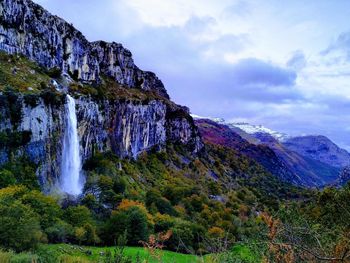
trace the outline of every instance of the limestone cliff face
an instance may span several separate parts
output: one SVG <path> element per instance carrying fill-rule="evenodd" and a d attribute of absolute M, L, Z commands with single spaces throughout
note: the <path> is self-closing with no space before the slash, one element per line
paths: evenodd
<path fill-rule="evenodd" d="M 90 43 L 83 35 L 70 24 L 58 17 L 54 16 L 38 5 L 28 0 L 0 0 L 0 49 L 11 54 L 18 53 L 22 54 L 35 61 L 46 68 L 59 68 L 65 73 L 75 77 L 82 81 L 89 82 L 99 82 L 102 74 L 112 77 L 119 83 L 127 87 L 138 88 L 145 90 L 152 90 L 167 98 L 168 96 L 163 84 L 154 73 L 142 71 L 134 64 L 131 52 L 123 47 L 121 44 L 113 43 L 107 43 L 102 41 Z"/>
<path fill-rule="evenodd" d="M 96 151 L 112 151 L 121 158 L 136 158 L 142 152 L 154 148 L 161 149 L 168 143 L 180 143 L 186 146 L 189 151 L 195 153 L 203 149 L 203 144 L 187 108 L 179 106 L 171 102 L 162 82 L 154 73 L 140 70 L 134 63 L 131 52 L 119 44 L 100 41 L 91 43 L 75 28 L 60 18 L 52 15 L 41 7 L 29 0 L 0 0 L 0 49 L 10 54 L 21 54 L 47 69 L 58 68 L 62 71 L 60 88 L 55 80 L 50 81 L 56 85 L 57 92 L 61 97 L 61 103 L 53 103 L 46 101 L 40 94 L 34 95 L 34 103 L 26 103 L 25 94 L 5 94 L 0 91 L 0 134 L 9 137 L 16 135 L 24 140 L 15 147 L 0 143 L 0 164 L 7 162 L 11 156 L 20 156 L 24 155 L 37 164 L 37 173 L 45 191 L 57 182 L 60 175 L 62 145 L 67 113 L 65 92 L 69 90 L 68 86 L 74 79 L 76 83 L 101 85 L 103 76 L 111 78 L 124 90 L 132 88 L 146 96 L 147 100 L 120 98 L 116 95 L 113 99 L 102 98 L 94 99 L 88 95 L 83 95 L 76 90 L 76 109 L 80 142 L 80 150 L 83 161 L 90 157 Z M 147 98 L 150 93 L 154 94 Z"/>
<path fill-rule="evenodd" d="M 62 150 L 62 140 L 64 129 L 65 117 L 64 106 L 54 106 L 45 104 L 43 100 L 39 99 L 34 107 L 26 104 L 22 96 L 16 97 L 16 108 L 15 110 L 19 112 L 20 120 L 14 122 L 11 113 L 10 105 L 6 103 L 6 96 L 1 95 L 0 112 L 0 133 L 7 132 L 9 137 L 13 137 L 15 133 L 29 132 L 30 136 L 29 141 L 14 147 L 11 145 L 3 145 L 0 148 L 0 164 L 6 163 L 13 156 L 17 157 L 24 156 L 28 158 L 38 166 L 37 172 L 40 184 L 45 188 L 48 188 L 55 184 L 60 174 L 60 158 Z"/>
<path fill-rule="evenodd" d="M 195 127 L 188 119 L 179 115 L 170 107 L 160 100 L 152 100 L 146 103 L 141 103 L 137 101 L 129 101 L 121 100 L 112 101 L 106 100 L 97 102 L 90 98 L 82 96 L 76 99 L 77 106 L 78 130 L 80 141 L 80 150 L 83 161 L 90 157 L 96 151 L 112 151 L 122 158 L 137 158 L 138 154 L 154 147 L 161 150 L 167 142 L 180 143 L 187 145 L 189 150 L 195 153 L 201 150 L 203 145 Z M 35 106 L 27 105 L 22 95 L 17 98 L 19 107 L 17 110 L 21 111 L 21 118 L 15 125 L 11 120 L 10 110 L 2 104 L 0 108 L 0 133 L 7 130 L 19 132 L 30 132 L 30 141 L 15 150 L 15 155 L 25 155 L 38 165 L 37 173 L 44 190 L 48 190 L 57 182 L 60 175 L 63 136 L 65 128 L 66 108 L 65 103 L 58 105 L 46 104 L 43 99 L 39 98 Z M 0 164 L 9 160 L 11 154 L 6 147 L 0 147 Z M 172 119 L 169 115 L 177 116 Z"/>

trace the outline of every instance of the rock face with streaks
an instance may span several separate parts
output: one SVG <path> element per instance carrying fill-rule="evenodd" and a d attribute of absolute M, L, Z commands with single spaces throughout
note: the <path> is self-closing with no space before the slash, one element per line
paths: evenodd
<path fill-rule="evenodd" d="M 152 100 L 144 104 L 137 101 L 112 101 L 106 100 L 97 102 L 89 97 L 82 96 L 76 99 L 76 108 L 78 123 L 78 132 L 80 139 L 80 151 L 83 161 L 90 157 L 96 151 L 112 151 L 122 158 L 136 158 L 140 153 L 153 148 L 163 149 L 167 142 L 187 145 L 189 150 L 196 153 L 202 149 L 203 145 L 196 128 L 188 117 L 179 115 L 163 102 L 158 100 Z M 16 123 L 12 122 L 11 112 L 7 105 L 2 103 L 0 109 L 0 133 L 7 131 L 23 133 L 27 131 L 30 135 L 30 140 L 16 149 L 16 155 L 24 154 L 39 167 L 37 172 L 42 186 L 49 188 L 56 184 L 60 175 L 60 168 L 63 137 L 65 128 L 66 109 L 65 104 L 57 105 L 45 104 L 44 100 L 39 98 L 36 106 L 26 105 L 24 98 L 20 95 L 17 99 L 17 104 L 21 113 L 21 119 Z M 11 153 L 6 147 L 0 147 L 0 164 L 8 161 Z"/>
<path fill-rule="evenodd" d="M 27 94 L 18 92 L 0 92 L 0 164 L 6 163 L 13 156 L 25 156 L 37 165 L 37 174 L 44 191 L 50 191 L 59 181 L 62 157 L 62 147 L 67 115 L 67 100 L 65 92 L 70 89 L 63 84 L 72 82 L 90 85 L 92 87 L 100 85 L 104 76 L 111 78 L 124 90 L 132 88 L 148 98 L 143 100 L 132 98 L 120 98 L 116 95 L 113 99 L 107 97 L 97 98 L 75 91 L 75 98 L 78 132 L 80 140 L 80 155 L 83 162 L 97 151 L 103 152 L 112 151 L 121 158 L 136 158 L 142 152 L 152 149 L 164 149 L 167 143 L 182 143 L 191 153 L 198 153 L 204 146 L 187 108 L 179 106 L 170 101 L 163 84 L 154 73 L 140 70 L 134 63 L 131 53 L 120 44 L 100 41 L 91 43 L 77 30 L 70 24 L 48 12 L 38 5 L 28 0 L 0 0 L 0 50 L 10 54 L 20 54 L 35 62 L 45 69 L 59 69 L 62 73 L 60 79 L 51 79 L 51 84 L 55 82 L 56 92 L 60 98 L 53 103 L 46 101 L 40 94 L 32 95 L 29 104 L 26 99 Z M 16 136 L 22 139 L 15 146 L 8 143 L 9 138 Z M 150 90 L 153 96 L 147 97 Z"/>

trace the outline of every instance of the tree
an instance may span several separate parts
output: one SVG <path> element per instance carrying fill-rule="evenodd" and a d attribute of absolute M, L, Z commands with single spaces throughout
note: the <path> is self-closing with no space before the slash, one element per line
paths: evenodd
<path fill-rule="evenodd" d="M 133 207 L 126 211 L 127 215 L 127 237 L 130 245 L 137 245 L 140 241 L 144 241 L 148 239 L 149 234 L 146 214 L 142 212 L 139 208 L 135 207 Z"/>
<path fill-rule="evenodd" d="M 43 230 L 55 224 L 59 219 L 62 215 L 62 211 L 56 200 L 50 196 L 46 196 L 37 190 L 33 190 L 24 195 L 21 199 L 22 203 L 30 206 L 40 217 L 39 219 Z"/>
<path fill-rule="evenodd" d="M 36 247 L 39 242 L 43 240 L 43 234 L 41 230 L 40 225 L 39 216 L 27 205 L 22 204 L 20 201 L 12 201 L 10 202 L 2 200 L 0 202 L 0 244 L 8 249 L 12 249 L 16 251 L 21 251 Z"/>
<path fill-rule="evenodd" d="M 64 219 L 70 224 L 75 227 L 81 227 L 85 225 L 87 223 L 92 223 L 92 216 L 90 211 L 87 207 L 83 206 L 75 206 L 77 207 L 69 206 L 64 212 Z"/>
<path fill-rule="evenodd" d="M 44 230 L 45 231 L 48 237 L 49 242 L 54 243 L 64 243 L 66 242 L 73 237 L 74 232 L 74 228 L 69 224 L 62 220 L 59 220 L 53 225 Z"/>
<path fill-rule="evenodd" d="M 78 240 L 79 244 L 79 245 L 86 240 L 86 231 L 84 227 L 77 227 L 75 230 L 75 238 Z"/>
<path fill-rule="evenodd" d="M 9 186 L 12 185 L 16 184 L 16 179 L 12 172 L 8 170 L 4 169 L 0 171 L 0 188 L 4 188 Z"/>
<path fill-rule="evenodd" d="M 111 217 L 107 224 L 106 234 L 110 237 L 108 239 L 114 243 L 119 237 L 123 235 L 126 230 L 128 243 L 131 245 L 135 245 L 139 244 L 139 241 L 144 241 L 148 239 L 149 233 L 147 216 L 144 210 L 137 206 L 132 206 L 125 209 L 121 209 L 113 211 Z"/>

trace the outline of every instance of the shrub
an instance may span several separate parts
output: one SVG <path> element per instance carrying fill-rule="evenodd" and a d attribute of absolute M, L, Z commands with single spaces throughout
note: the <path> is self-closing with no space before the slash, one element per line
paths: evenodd
<path fill-rule="evenodd" d="M 5 263 L 10 263 L 10 261 L 13 255 L 13 253 L 0 250 L 0 262 Z"/>
<path fill-rule="evenodd" d="M 6 96 L 8 104 L 7 104 L 9 111 L 11 123 L 14 127 L 18 127 L 17 126 L 20 122 L 22 118 L 22 108 L 21 99 L 19 98 L 19 94 L 16 92 L 11 88 L 8 88 L 4 93 L 5 97 Z"/>
<path fill-rule="evenodd" d="M 45 104 L 57 107 L 63 105 L 65 102 L 65 96 L 56 92 L 54 89 L 50 89 L 48 88 L 44 90 L 40 95 L 43 99 Z"/>
<path fill-rule="evenodd" d="M 10 263 L 31 263 L 38 262 L 38 256 L 30 253 L 21 253 L 13 255 L 10 261 Z"/>
<path fill-rule="evenodd" d="M 0 132 L 0 147 L 7 147 L 11 149 L 14 149 L 18 147 L 23 146 L 30 142 L 32 133 L 31 131 L 17 131 L 5 130 L 7 131 Z"/>
<path fill-rule="evenodd" d="M 24 102 L 26 105 L 32 107 L 30 108 L 34 108 L 38 105 L 39 99 L 38 95 L 30 94 L 28 94 L 24 96 Z"/>
<path fill-rule="evenodd" d="M 40 189 L 37 176 L 35 172 L 35 166 L 33 163 L 29 161 L 25 158 L 20 158 L 13 161 L 11 161 L 7 163 L 2 166 L 2 169 L 5 169 L 11 172 L 15 176 L 17 184 L 21 184 L 29 188 L 30 189 Z"/>
<path fill-rule="evenodd" d="M 43 230 L 57 223 L 62 214 L 61 208 L 60 207 L 55 199 L 49 196 L 45 196 L 44 194 L 39 191 L 34 190 L 24 195 L 21 199 L 22 203 L 30 206 L 36 213 L 40 215 L 40 223 Z"/>
<path fill-rule="evenodd" d="M 177 214 L 176 210 L 173 207 L 169 201 L 160 195 L 160 194 L 157 190 L 153 189 L 152 189 L 146 193 L 146 204 L 148 208 L 151 208 L 153 204 L 161 214 L 168 214 L 174 216 L 178 215 Z"/>
<path fill-rule="evenodd" d="M 62 72 L 62 70 L 60 68 L 56 67 L 49 69 L 46 71 L 46 74 L 52 78 L 59 78 L 61 76 Z"/>

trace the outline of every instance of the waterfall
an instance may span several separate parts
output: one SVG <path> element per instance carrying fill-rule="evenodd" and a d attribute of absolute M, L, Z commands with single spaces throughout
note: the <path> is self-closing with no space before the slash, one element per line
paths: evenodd
<path fill-rule="evenodd" d="M 61 176 L 61 190 L 66 193 L 75 196 L 81 194 L 83 186 L 81 175 L 81 160 L 79 148 L 79 139 L 77 129 L 77 119 L 75 107 L 75 100 L 71 96 L 67 94 L 66 117 L 66 123 L 63 142 L 62 151 Z"/>

